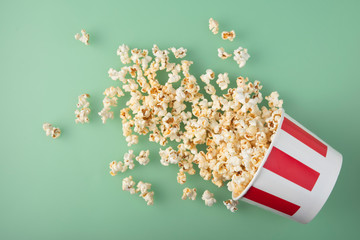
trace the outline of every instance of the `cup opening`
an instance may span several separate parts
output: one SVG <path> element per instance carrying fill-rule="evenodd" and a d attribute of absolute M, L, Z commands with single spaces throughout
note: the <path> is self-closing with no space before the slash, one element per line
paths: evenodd
<path fill-rule="evenodd" d="M 233 194 L 232 195 L 232 199 L 234 200 L 238 200 L 244 196 L 253 184 L 263 167 L 273 147 L 274 143 L 278 137 L 279 130 L 281 127 L 284 119 L 285 111 L 286 110 L 282 109 L 282 115 L 279 123 L 278 128 L 274 136 L 274 138 L 269 147 L 263 159 L 261 164 L 258 168 L 255 174 L 250 182 L 241 194 L 235 198 Z"/>

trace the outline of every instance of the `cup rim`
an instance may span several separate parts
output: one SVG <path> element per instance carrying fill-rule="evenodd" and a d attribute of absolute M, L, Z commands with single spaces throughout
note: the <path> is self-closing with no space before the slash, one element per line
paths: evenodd
<path fill-rule="evenodd" d="M 286 110 L 282 109 L 282 113 L 280 121 L 278 125 L 278 127 L 274 136 L 274 138 L 266 152 L 266 153 L 262 161 L 262 162 L 258 168 L 252 179 L 245 189 L 243 191 L 238 197 L 234 198 L 233 193 L 232 195 L 232 199 L 234 200 L 238 200 L 242 198 L 252 186 L 257 177 L 260 173 L 264 165 L 267 160 L 270 153 L 273 147 L 273 146 L 277 139 L 279 134 L 279 129 L 281 128 L 285 115 L 285 111 Z"/>

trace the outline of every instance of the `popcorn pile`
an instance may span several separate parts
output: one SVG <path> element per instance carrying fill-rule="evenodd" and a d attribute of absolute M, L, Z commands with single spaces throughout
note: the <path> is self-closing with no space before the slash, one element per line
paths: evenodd
<path fill-rule="evenodd" d="M 122 44 L 117 51 L 121 61 L 126 63 L 133 62 L 128 66 L 124 66 L 118 71 L 111 68 L 109 72 L 109 77 L 122 83 L 122 89 L 130 94 L 130 98 L 120 113 L 123 125 L 123 133 L 129 146 L 138 143 L 138 135 L 149 135 L 149 141 L 156 142 L 164 147 L 169 141 L 177 142 L 177 150 L 170 147 L 159 150 L 160 163 L 165 166 L 176 163 L 179 167 L 177 181 L 181 184 L 186 183 L 186 174 L 195 175 L 194 163 L 200 170 L 199 174 L 203 179 L 212 181 L 216 186 L 220 187 L 227 183 L 228 190 L 232 192 L 234 198 L 240 195 L 252 179 L 268 148 L 277 129 L 282 113 L 282 101 L 276 92 L 265 98 L 269 104 L 269 108 L 259 105 L 263 102 L 263 97 L 260 91 L 262 87 L 259 81 L 251 82 L 246 78 L 240 77 L 236 79 L 237 88 L 228 88 L 230 81 L 228 73 L 219 73 L 216 80 L 218 87 L 222 90 L 228 90 L 222 95 L 217 95 L 215 86 L 210 82 L 216 78 L 213 70 L 209 69 L 199 78 L 207 85 L 204 89 L 207 95 L 200 92 L 200 87 L 195 77 L 190 72 L 191 61 L 183 60 L 177 64 L 169 61 L 169 52 L 154 45 L 152 51 L 154 58 L 150 57 L 147 50 L 133 49 L 129 55 L 130 48 Z M 101 111 L 110 113 L 110 106 L 116 106 L 117 98 L 124 95 L 119 87 L 111 87 L 105 90 L 104 109 Z M 110 167 L 112 174 L 126 170 L 126 164 L 113 162 Z M 162 85 L 157 78 L 157 73 L 162 70 L 168 72 L 168 81 Z M 240 59 L 246 59 L 246 50 L 238 48 Z M 197 150 L 199 145 L 206 145 L 206 151 Z M 186 196 L 190 195 L 194 196 L 190 190 L 186 190 Z M 180 81 L 180 86 L 175 88 L 173 84 Z M 186 103 L 191 105 L 190 112 L 186 107 Z M 139 156 L 139 163 L 146 160 Z M 104 123 L 107 119 L 100 113 Z M 172 47 L 173 54 L 179 54 Z"/>
<path fill-rule="evenodd" d="M 130 176 L 125 178 L 124 178 L 122 182 L 122 190 L 125 191 L 129 191 L 130 193 L 131 194 L 140 193 L 139 196 L 143 198 L 147 203 L 147 205 L 153 205 L 154 199 L 153 200 L 154 194 L 154 192 L 153 191 L 149 192 L 149 191 L 151 188 L 151 184 L 149 183 L 145 183 L 141 181 L 140 180 L 136 186 L 136 190 L 135 188 L 135 184 L 136 184 L 133 180 L 132 176 Z"/>
<path fill-rule="evenodd" d="M 77 111 L 76 109 L 75 112 L 76 117 L 75 122 L 78 123 L 88 123 L 89 121 L 88 115 L 89 115 L 91 111 L 89 107 L 90 103 L 86 100 L 91 96 L 88 94 L 83 94 L 78 97 Z M 80 107 L 80 111 L 79 109 Z"/>
<path fill-rule="evenodd" d="M 54 127 L 49 123 L 45 123 L 44 122 L 43 127 L 44 132 L 45 130 L 46 136 L 50 136 L 54 139 L 58 138 L 61 134 L 61 130 L 58 128 Z"/>
<path fill-rule="evenodd" d="M 228 73 L 218 73 L 216 78 L 214 70 L 208 69 L 199 79 L 206 84 L 202 90 L 196 78 L 190 71 L 193 61 L 183 60 L 187 53 L 187 49 L 172 47 L 162 51 L 155 43 L 151 50 L 134 48 L 130 50 L 129 46 L 123 44 L 118 48 L 116 53 L 125 66 L 118 70 L 110 68 L 107 75 L 122 86 L 112 86 L 104 90 L 103 109 L 98 113 L 104 124 L 115 116 L 112 107 L 118 106 L 118 99 L 128 93 L 131 97 L 126 103 L 126 107 L 120 110 L 120 117 L 122 121 L 122 132 L 129 146 L 137 144 L 139 135 L 148 135 L 150 141 L 165 146 L 170 142 L 176 143 L 176 148 L 170 147 L 159 150 L 160 162 L 163 166 L 178 165 L 177 183 L 185 184 L 188 175 L 196 174 L 195 165 L 199 168 L 199 175 L 205 180 L 209 180 L 217 186 L 221 187 L 226 184 L 234 199 L 240 196 L 253 178 L 264 157 L 266 152 L 270 145 L 276 132 L 281 118 L 283 101 L 279 99 L 279 94 L 275 91 L 265 98 L 268 102 L 269 107 L 263 106 L 263 97 L 260 91 L 262 87 L 259 81 L 249 82 L 248 78 L 236 77 L 236 88 L 229 88 L 230 80 Z M 135 167 L 134 159 L 141 165 L 147 165 L 149 161 L 149 150 L 143 151 L 136 157 L 131 149 L 124 155 L 124 160 L 118 162 L 114 161 L 110 163 L 110 174 L 114 176 Z M 152 185 L 141 181 L 136 184 L 130 175 L 122 180 L 122 189 L 133 194 L 138 193 L 149 205 L 153 204 L 154 191 L 149 192 Z M 75 123 L 84 123 L 89 122 L 88 116 L 90 112 L 88 94 L 79 95 Z M 233 51 L 233 57 L 240 68 L 244 67 L 250 56 L 245 48 L 239 47 Z M 215 195 L 207 190 L 203 192 L 202 199 L 208 207 L 216 203 Z M 60 134 L 60 130 L 46 123 L 42 126 L 47 135 L 57 138 Z M 182 198 L 195 200 L 197 195 L 196 189 L 184 188 Z M 75 38 L 88 46 L 89 36 L 85 30 L 81 30 L 81 35 L 76 33 Z M 214 35 L 219 33 L 219 25 L 215 19 L 209 18 L 209 28 Z M 221 37 L 225 40 L 233 41 L 236 37 L 235 30 L 222 32 Z M 238 202 L 231 199 L 223 202 L 226 207 L 232 212 L 236 211 Z M 159 71 L 165 71 L 169 77 L 165 84 L 160 83 L 158 77 Z M 222 59 L 226 59 L 232 56 L 221 47 L 218 51 L 218 56 Z M 179 63 L 170 62 L 169 54 L 173 54 Z M 216 94 L 216 87 L 221 90 L 223 94 Z M 205 151 L 199 150 L 201 146 L 206 147 Z M 216 86 L 212 83 L 214 79 Z"/>

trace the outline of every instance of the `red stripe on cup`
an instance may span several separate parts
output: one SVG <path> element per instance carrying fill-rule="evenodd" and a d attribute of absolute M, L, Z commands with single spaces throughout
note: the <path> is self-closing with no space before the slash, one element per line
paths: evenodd
<path fill-rule="evenodd" d="M 285 117 L 284 116 L 283 122 L 281 128 L 282 129 L 309 147 L 323 156 L 326 157 L 327 153 L 327 146 L 313 136 L 297 125 Z"/>
<path fill-rule="evenodd" d="M 250 200 L 278 211 L 291 216 L 295 214 L 298 210 L 300 206 L 283 199 L 254 187 L 251 187 L 244 196 L 244 198 L 246 198 Z"/>
<path fill-rule="evenodd" d="M 310 191 L 312 190 L 320 174 L 320 173 L 307 166 L 279 149 L 275 147 L 273 147 L 263 167 L 269 170 L 306 189 Z"/>

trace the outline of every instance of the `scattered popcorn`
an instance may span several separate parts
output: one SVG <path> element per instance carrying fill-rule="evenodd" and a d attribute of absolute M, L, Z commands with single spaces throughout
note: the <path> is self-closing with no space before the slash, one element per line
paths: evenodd
<path fill-rule="evenodd" d="M 55 139 L 59 137 L 61 133 L 61 130 L 58 128 L 53 127 L 52 125 L 48 123 L 44 123 L 43 126 L 43 130 L 45 131 L 46 135 L 46 136 L 50 136 Z"/>
<path fill-rule="evenodd" d="M 78 101 L 77 108 L 82 108 L 80 109 L 75 110 L 76 119 L 75 120 L 76 123 L 88 123 L 89 121 L 88 115 L 89 115 L 91 111 L 89 107 L 90 103 L 86 100 L 91 96 L 88 94 L 83 94 L 78 97 Z"/>
<path fill-rule="evenodd" d="M 228 90 L 225 94 L 217 96 L 215 88 L 210 81 L 215 79 L 215 74 L 210 68 L 199 78 L 207 85 L 203 88 L 208 96 L 200 92 L 200 87 L 195 76 L 191 74 L 190 68 L 192 61 L 182 60 L 180 64 L 169 62 L 168 50 L 162 50 L 154 44 L 151 52 L 155 58 L 151 58 L 146 50 L 131 49 L 131 58 L 127 55 L 130 49 L 124 45 L 120 51 L 123 56 L 127 56 L 129 65 L 123 67 L 118 71 L 111 68 L 108 73 L 111 79 L 122 81 L 122 92 L 119 87 L 112 87 L 105 90 L 104 107 L 100 114 L 105 122 L 107 118 L 114 118 L 111 108 L 117 105 L 117 98 L 123 95 L 123 91 L 129 93 L 130 98 L 126 103 L 126 107 L 120 110 L 123 134 L 129 145 L 138 143 L 140 135 L 148 135 L 149 141 L 156 142 L 165 147 L 159 151 L 160 163 L 165 166 L 176 163 L 180 169 L 177 175 L 177 181 L 181 184 L 185 183 L 187 174 L 192 175 L 196 173 L 195 164 L 199 169 L 199 175 L 205 180 L 209 180 L 219 188 L 226 184 L 228 189 L 235 197 L 240 195 L 252 179 L 261 163 L 273 139 L 282 116 L 282 99 L 280 101 L 276 92 L 265 98 L 268 102 L 268 107 L 262 105 L 263 97 L 260 91 L 262 87 L 259 81 L 250 82 L 247 78 L 240 77 L 236 79 L 236 88 L 228 88 L 230 81 L 227 73 L 219 74 L 216 82 L 222 90 Z M 113 174 L 133 167 L 133 152 L 128 152 L 128 159 L 123 164 L 114 162 L 110 167 Z M 247 50 L 240 48 L 234 51 L 234 58 L 242 67 L 247 59 Z M 148 160 L 147 151 L 142 151 L 136 159 L 141 164 L 147 164 Z M 162 70 L 168 73 L 168 80 L 163 84 L 159 83 L 158 73 Z M 196 191 L 189 189 L 184 189 L 184 198 L 195 199 Z M 207 192 L 204 196 L 210 205 L 212 197 Z M 148 193 L 141 194 L 151 202 L 152 194 Z M 149 57 L 144 66 L 142 60 L 145 56 Z M 166 146 L 170 141 L 177 145 L 170 147 Z M 206 146 L 205 150 L 199 151 L 199 145 Z"/>
<path fill-rule="evenodd" d="M 238 205 L 238 201 L 235 201 L 231 199 L 224 201 L 223 202 L 227 209 L 231 211 L 232 212 L 234 212 L 238 210 L 238 208 L 236 206 Z"/>
<path fill-rule="evenodd" d="M 218 78 L 216 82 L 219 86 L 221 90 L 225 90 L 228 86 L 229 82 L 230 83 L 228 75 L 228 73 L 223 73 L 225 74 L 220 74 L 219 73 Z"/>
<path fill-rule="evenodd" d="M 187 198 L 193 200 L 197 199 L 196 198 L 197 193 L 196 192 L 196 188 L 191 189 L 189 188 L 185 188 L 183 191 L 182 200 L 186 200 Z"/>
<path fill-rule="evenodd" d="M 209 21 L 209 29 L 214 33 L 212 34 L 217 34 L 219 29 L 219 25 L 217 21 L 212 18 L 210 18 Z"/>
<path fill-rule="evenodd" d="M 232 58 L 236 61 L 240 68 L 244 67 L 247 61 L 250 57 L 250 55 L 248 53 L 246 48 L 239 47 L 238 49 L 234 50 L 234 58 Z"/>
<path fill-rule="evenodd" d="M 229 32 L 223 31 L 222 34 L 222 38 L 223 40 L 227 40 L 227 39 L 231 41 L 233 41 L 236 36 L 235 32 L 233 31 L 235 30 L 233 30 Z"/>
<path fill-rule="evenodd" d="M 136 192 L 135 187 L 134 189 L 135 183 L 133 180 L 132 176 L 130 176 L 125 178 L 124 178 L 122 182 L 122 190 L 127 191 L 131 192 L 129 193 L 131 194 L 135 194 Z"/>
<path fill-rule="evenodd" d="M 225 52 L 224 48 L 220 47 L 222 48 L 218 48 L 218 56 L 222 59 L 226 59 L 230 57 L 231 56 L 233 55 L 231 54 L 230 54 L 226 52 Z"/>
<path fill-rule="evenodd" d="M 86 45 L 89 45 L 89 34 L 87 34 L 85 30 L 82 29 L 81 32 L 81 36 L 79 33 L 75 34 L 75 39 L 80 41 Z"/>
<path fill-rule="evenodd" d="M 111 107 L 116 107 L 118 98 L 124 96 L 124 94 L 122 90 L 118 87 L 116 87 L 116 88 L 112 86 L 106 89 L 105 90 L 103 94 L 105 95 L 105 96 L 103 100 L 103 109 L 98 113 L 101 118 L 103 123 L 105 124 L 107 119 L 113 119 L 114 117 L 114 113 L 115 112 L 111 111 Z M 110 72 L 112 69 L 109 70 L 109 71 Z"/>
<path fill-rule="evenodd" d="M 150 160 L 149 159 L 149 150 L 143 151 L 145 150 L 142 150 L 139 155 L 139 156 L 136 157 L 136 161 L 140 162 L 138 163 L 142 165 L 146 165 L 148 164 Z"/>
<path fill-rule="evenodd" d="M 202 201 L 203 199 L 205 201 L 205 205 L 208 206 L 212 206 L 215 202 L 216 204 L 216 199 L 214 198 L 214 194 L 207 190 L 205 191 L 204 192 L 202 196 Z"/>
<path fill-rule="evenodd" d="M 186 55 L 187 49 L 185 49 L 182 47 L 178 49 L 177 49 L 174 47 L 168 49 L 171 50 L 173 53 L 176 59 L 177 58 L 184 58 Z"/>

